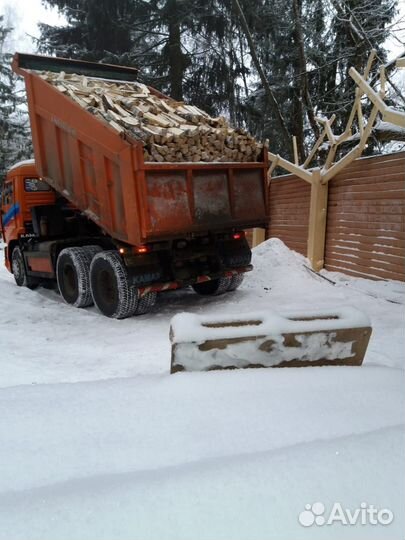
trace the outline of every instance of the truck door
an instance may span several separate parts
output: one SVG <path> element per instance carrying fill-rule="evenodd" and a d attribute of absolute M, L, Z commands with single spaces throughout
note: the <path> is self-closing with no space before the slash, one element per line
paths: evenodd
<path fill-rule="evenodd" d="M 13 239 L 17 238 L 17 226 L 16 219 L 20 211 L 20 204 L 15 199 L 15 190 L 14 179 L 7 179 L 3 188 L 2 195 L 1 218 L 1 227 L 4 240 L 7 244 Z"/>

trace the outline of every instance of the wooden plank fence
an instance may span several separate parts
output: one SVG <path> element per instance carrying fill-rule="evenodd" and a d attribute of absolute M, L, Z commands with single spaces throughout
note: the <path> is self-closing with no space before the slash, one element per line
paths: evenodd
<path fill-rule="evenodd" d="M 339 271 L 356 276 L 400 280 L 405 281 L 405 153 L 394 154 L 360 159 L 355 162 L 331 181 L 329 188 L 328 210 L 325 255 L 325 269 Z"/>
<path fill-rule="evenodd" d="M 405 281 L 405 152 L 357 159 L 329 182 L 325 255 L 325 268 L 332 271 L 340 271 L 354 276 L 378 279 L 393 279 Z M 308 221 L 310 204 L 310 185 L 294 175 L 286 175 L 271 179 L 270 185 L 270 219 L 267 237 L 278 237 L 289 247 L 305 255 L 307 254 Z"/>
<path fill-rule="evenodd" d="M 311 186 L 299 178 L 289 175 L 273 178 L 270 184 L 270 219 L 267 236 L 280 238 L 290 248 L 305 255 L 307 254 L 307 244 L 310 200 Z"/>

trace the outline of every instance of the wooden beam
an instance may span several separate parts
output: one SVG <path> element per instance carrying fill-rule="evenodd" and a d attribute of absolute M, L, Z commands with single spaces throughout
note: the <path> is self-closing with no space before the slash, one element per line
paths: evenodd
<path fill-rule="evenodd" d="M 395 124 L 401 127 L 405 128 L 405 113 L 400 111 L 398 111 L 390 107 L 386 107 L 386 110 L 382 112 L 383 119 L 388 122 Z"/>
<path fill-rule="evenodd" d="M 329 182 L 334 176 L 355 159 L 359 157 L 362 151 L 361 147 L 358 145 L 354 148 L 340 160 L 331 167 L 326 173 L 322 175 L 322 178 L 325 183 Z"/>
<path fill-rule="evenodd" d="M 273 162 L 277 159 L 277 164 L 282 167 L 289 172 L 299 177 L 305 181 L 311 184 L 312 182 L 312 173 L 307 171 L 302 167 L 296 165 L 278 155 L 271 153 L 273 152 L 268 152 L 268 157 L 269 161 Z"/>
<path fill-rule="evenodd" d="M 360 152 L 362 152 L 366 146 L 367 140 L 371 133 L 376 119 L 378 114 L 378 109 L 375 105 L 371 111 L 369 116 L 368 121 L 361 138 L 358 146 L 360 147 Z"/>
<path fill-rule="evenodd" d="M 397 58 L 396 65 L 399 68 L 405 68 L 405 57 L 402 58 L 398 59 Z"/>
<path fill-rule="evenodd" d="M 361 134 L 360 139 L 358 145 L 349 152 L 340 160 L 336 163 L 328 170 L 324 169 L 322 172 L 322 183 L 326 183 L 328 182 L 345 167 L 357 158 L 360 157 L 366 145 L 368 138 L 372 131 L 378 112 L 378 108 L 374 106 L 371 111 L 368 120 L 367 124 L 364 128 Z"/>
<path fill-rule="evenodd" d="M 318 271 L 324 267 L 324 258 L 327 216 L 328 194 L 328 183 L 322 183 L 321 171 L 318 167 L 312 171 L 313 182 L 311 185 L 311 194 L 308 232 L 307 249 L 307 256 L 314 271 Z"/>
<path fill-rule="evenodd" d="M 363 77 L 367 80 L 369 76 L 373 62 L 376 57 L 377 53 L 376 49 L 372 49 L 368 58 L 368 59 L 365 70 L 364 71 Z"/>
<path fill-rule="evenodd" d="M 356 83 L 361 89 L 368 97 L 372 103 L 376 106 L 381 113 L 384 119 L 385 120 L 400 126 L 401 127 L 405 127 L 405 113 L 394 109 L 386 105 L 386 104 L 380 96 L 362 77 L 352 66 L 349 71 L 350 75 Z"/>
<path fill-rule="evenodd" d="M 340 135 L 336 137 L 337 145 L 340 145 L 352 136 L 351 127 L 350 127 L 348 131 L 345 131 Z"/>
<path fill-rule="evenodd" d="M 341 136 L 337 138 L 339 143 L 343 142 L 347 138 L 351 135 L 351 130 L 353 122 L 355 115 L 358 110 L 359 102 L 361 107 L 361 101 L 362 93 L 360 92 L 360 88 L 356 88 L 355 94 L 355 98 L 349 118 L 344 132 Z M 364 69 L 363 77 L 366 81 L 368 79 L 371 68 L 373 63 L 376 56 L 376 50 L 372 49 L 369 55 L 365 70 Z"/>
<path fill-rule="evenodd" d="M 326 136 L 326 131 L 324 128 L 320 135 L 312 149 L 310 153 L 306 159 L 303 165 L 304 169 L 305 168 L 310 164 L 318 149 L 321 144 Z"/>
<path fill-rule="evenodd" d="M 267 184 L 269 188 L 272 174 L 275 169 L 278 165 L 279 160 L 279 156 L 277 155 L 275 160 L 271 163 L 271 165 L 268 170 L 267 177 Z"/>
<path fill-rule="evenodd" d="M 355 93 L 355 99 L 353 104 L 352 109 L 347 122 L 345 130 L 342 134 L 351 134 L 352 132 L 352 126 L 357 110 L 357 105 L 358 101 L 360 101 L 362 95 L 360 91 L 360 88 L 356 88 Z"/>
<path fill-rule="evenodd" d="M 254 228 L 253 230 L 252 247 L 255 247 L 265 241 L 265 236 L 266 230 L 263 228 Z"/>
<path fill-rule="evenodd" d="M 383 98 L 385 97 L 386 89 L 386 75 L 384 66 L 381 66 L 380 69 L 380 91 L 379 93 L 381 98 Z"/>
<path fill-rule="evenodd" d="M 334 119 L 332 116 L 331 119 L 326 119 L 318 117 L 316 117 L 316 121 L 324 126 L 326 133 L 331 145 L 332 145 L 336 143 L 336 139 L 331 129 L 332 117 L 334 121 Z"/>
<path fill-rule="evenodd" d="M 298 153 L 297 144 L 296 136 L 293 136 L 293 149 L 294 159 L 295 165 L 299 165 Z"/>
<path fill-rule="evenodd" d="M 358 125 L 359 129 L 360 137 L 363 135 L 364 129 L 363 116 L 361 100 L 359 99 L 357 102 L 357 109 Z"/>
<path fill-rule="evenodd" d="M 329 150 L 328 155 L 323 168 L 322 170 L 322 174 L 331 167 L 333 162 L 335 158 L 338 147 L 338 144 L 334 144 L 336 145 L 331 146 Z"/>

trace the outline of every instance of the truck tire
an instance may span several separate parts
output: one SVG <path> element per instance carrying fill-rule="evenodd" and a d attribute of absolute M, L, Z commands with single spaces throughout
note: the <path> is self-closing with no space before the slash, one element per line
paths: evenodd
<path fill-rule="evenodd" d="M 15 281 L 18 286 L 23 286 L 27 287 L 31 289 L 35 289 L 39 284 L 39 280 L 27 275 L 27 273 L 24 258 L 21 250 L 19 247 L 15 247 L 12 252 L 11 263 L 12 271 Z"/>
<path fill-rule="evenodd" d="M 222 278 L 215 279 L 192 285 L 194 291 L 201 295 L 219 295 L 224 293 L 228 291 L 231 284 L 231 277 L 220 277 Z"/>
<path fill-rule="evenodd" d="M 116 251 L 102 251 L 93 258 L 90 269 L 90 279 L 91 289 L 95 305 L 106 316 L 113 318 L 122 319 L 134 315 L 138 306 L 138 297 L 139 293 L 137 288 L 129 283 L 128 274 L 121 257 Z"/>
<path fill-rule="evenodd" d="M 229 286 L 227 290 L 230 292 L 236 290 L 242 283 L 244 279 L 244 275 L 242 272 L 231 277 L 231 281 Z"/>
<path fill-rule="evenodd" d="M 72 247 L 63 249 L 60 253 L 57 260 L 56 270 L 57 282 L 60 293 L 65 302 L 76 307 L 83 308 L 92 305 L 93 301 L 90 284 L 90 266 L 93 258 L 101 249 L 99 246 L 85 246 L 81 247 Z"/>
<path fill-rule="evenodd" d="M 139 298 L 138 299 L 138 304 L 134 313 L 134 315 L 142 315 L 147 313 L 151 310 L 155 303 L 157 298 L 157 292 L 151 292 L 146 294 Z"/>

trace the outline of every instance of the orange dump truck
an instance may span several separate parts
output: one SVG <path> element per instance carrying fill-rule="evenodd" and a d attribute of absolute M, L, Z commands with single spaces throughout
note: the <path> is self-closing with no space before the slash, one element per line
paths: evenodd
<path fill-rule="evenodd" d="M 5 263 L 19 286 L 35 287 L 45 280 L 56 280 L 63 300 L 77 307 L 85 307 L 94 303 L 105 316 L 119 318 L 144 313 L 153 306 L 158 292 L 189 286 L 202 295 L 218 294 L 236 289 L 247 271 L 251 270 L 251 254 L 243 229 L 265 225 L 268 219 L 266 194 L 267 152 L 263 152 L 258 161 L 238 163 L 200 162 L 165 163 L 145 162 L 142 143 L 123 136 L 39 76 L 39 71 L 74 73 L 104 80 L 136 81 L 137 69 L 16 53 L 12 69 L 25 79 L 34 150 L 35 161 L 17 164 L 8 172 L 2 193 L 1 227 L 6 244 Z"/>

